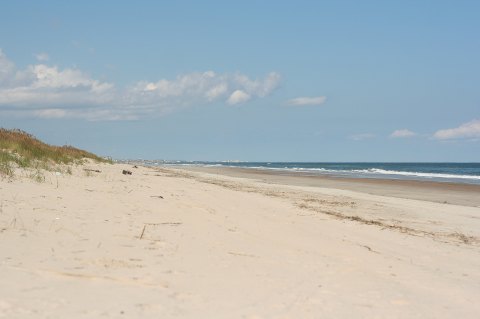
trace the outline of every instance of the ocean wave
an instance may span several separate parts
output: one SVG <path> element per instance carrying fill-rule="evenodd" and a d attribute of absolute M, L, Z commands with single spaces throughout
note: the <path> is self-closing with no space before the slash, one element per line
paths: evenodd
<path fill-rule="evenodd" d="M 407 171 L 393 170 L 372 167 L 359 169 L 359 168 L 342 169 L 338 168 L 310 167 L 280 165 L 285 163 L 265 163 L 265 166 L 260 163 L 251 163 L 249 166 L 247 163 L 227 162 L 196 162 L 168 161 L 170 162 L 157 163 L 161 165 L 186 166 L 226 167 L 269 170 L 289 172 L 299 172 L 321 174 L 328 174 L 347 177 L 394 178 L 403 179 L 422 179 L 442 181 L 456 180 L 457 181 L 463 180 L 469 183 L 469 181 L 476 183 L 480 182 L 480 175 L 474 175 L 434 172 Z"/>
<path fill-rule="evenodd" d="M 285 167 L 284 166 L 283 170 L 288 170 L 308 172 L 319 172 L 335 174 L 350 175 L 364 174 L 365 175 L 380 175 L 401 176 L 420 177 L 425 178 L 456 179 L 463 179 L 480 180 L 480 176 L 476 175 L 449 174 L 441 173 L 413 172 L 415 171 L 404 171 L 388 170 L 376 168 L 363 169 L 339 170 L 320 168 Z M 263 167 L 257 167 L 260 168 L 265 168 Z M 276 169 L 274 168 L 268 168 L 271 169 Z"/>
<path fill-rule="evenodd" d="M 386 170 L 378 168 L 358 169 L 345 170 L 337 169 L 314 168 L 296 167 L 277 167 L 255 166 L 231 166 L 233 167 L 274 170 L 306 172 L 315 172 L 329 174 L 352 175 L 361 175 L 374 177 L 375 176 L 383 176 L 416 177 L 430 179 L 457 179 L 480 180 L 480 176 L 476 175 L 453 174 L 439 173 L 433 173 L 409 171 Z M 219 165 L 222 166 L 230 166 L 228 165 Z"/>
<path fill-rule="evenodd" d="M 352 171 L 360 173 L 372 174 L 391 175 L 411 176 L 414 177 L 434 178 L 457 179 L 469 179 L 480 180 L 480 176 L 476 175 L 469 175 L 453 174 L 437 173 L 415 172 L 389 170 L 374 168 L 363 170 L 352 170 Z"/>

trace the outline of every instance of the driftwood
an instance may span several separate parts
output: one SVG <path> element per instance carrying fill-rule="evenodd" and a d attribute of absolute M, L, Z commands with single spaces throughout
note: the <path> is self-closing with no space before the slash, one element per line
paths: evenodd
<path fill-rule="evenodd" d="M 142 230 L 141 234 L 139 238 L 142 239 L 144 235 L 145 230 L 147 225 L 145 223 L 144 226 Z"/>
<path fill-rule="evenodd" d="M 132 172 L 127 170 L 123 170 L 122 173 L 122 174 L 127 175 L 132 175 Z"/>
<path fill-rule="evenodd" d="M 84 171 L 94 172 L 99 173 L 101 173 L 101 171 L 97 169 L 88 169 L 84 168 Z"/>

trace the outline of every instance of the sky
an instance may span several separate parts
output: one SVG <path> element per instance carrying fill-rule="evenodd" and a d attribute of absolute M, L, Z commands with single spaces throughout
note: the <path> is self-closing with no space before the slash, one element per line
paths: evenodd
<path fill-rule="evenodd" d="M 18 1 L 2 2 L 0 13 L 0 127 L 22 129 L 51 144 L 60 145 L 68 144 L 117 159 L 288 161 L 387 161 L 480 162 L 480 1 L 409 1 L 248 1 Z"/>

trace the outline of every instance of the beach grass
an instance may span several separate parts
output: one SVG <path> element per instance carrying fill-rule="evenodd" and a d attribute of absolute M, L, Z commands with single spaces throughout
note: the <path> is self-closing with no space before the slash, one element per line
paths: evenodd
<path fill-rule="evenodd" d="M 92 153 L 68 145 L 64 146 L 56 146 L 47 144 L 39 140 L 32 135 L 24 131 L 16 129 L 8 129 L 0 128 L 0 174 L 6 176 L 13 176 L 15 167 L 51 170 L 54 166 L 59 165 L 80 164 L 86 159 L 91 159 L 98 162 L 111 162 L 108 160 L 100 157 Z"/>

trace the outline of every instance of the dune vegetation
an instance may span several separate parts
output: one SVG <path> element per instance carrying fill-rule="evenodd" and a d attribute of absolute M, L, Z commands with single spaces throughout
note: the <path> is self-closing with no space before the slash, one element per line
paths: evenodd
<path fill-rule="evenodd" d="M 81 164 L 86 159 L 91 159 L 100 162 L 109 162 L 109 161 L 94 154 L 71 146 L 57 146 L 46 144 L 30 134 L 21 130 L 0 128 L 0 175 L 5 176 L 13 176 L 16 167 L 25 168 L 51 170 L 59 166 L 63 166 L 71 164 Z"/>

